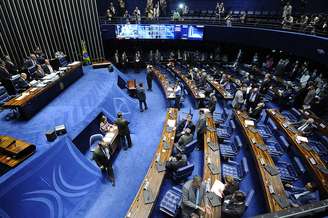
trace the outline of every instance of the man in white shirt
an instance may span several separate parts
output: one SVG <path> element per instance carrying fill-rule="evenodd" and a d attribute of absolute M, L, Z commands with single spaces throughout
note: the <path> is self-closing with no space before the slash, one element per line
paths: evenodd
<path fill-rule="evenodd" d="M 178 80 L 175 85 L 174 90 L 176 96 L 175 107 L 179 109 L 177 110 L 180 110 L 180 103 L 182 92 L 181 85 L 180 87 Z"/>

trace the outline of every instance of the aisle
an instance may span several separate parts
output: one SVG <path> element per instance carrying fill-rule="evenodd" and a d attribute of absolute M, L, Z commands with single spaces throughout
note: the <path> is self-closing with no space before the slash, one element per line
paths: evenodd
<path fill-rule="evenodd" d="M 138 190 L 151 161 L 160 139 L 165 118 L 166 112 L 166 106 L 164 98 L 157 83 L 153 82 L 153 92 L 147 92 L 147 102 L 149 106 L 149 109 L 143 113 L 136 111 L 135 119 L 130 121 L 133 123 L 134 129 L 131 129 L 131 136 L 133 144 L 132 148 L 126 151 L 122 150 L 118 155 L 113 165 L 116 179 L 116 186 L 113 188 L 109 182 L 102 180 L 99 184 L 96 190 L 92 193 L 72 212 L 70 217 L 114 217 L 113 214 L 117 217 L 124 217 Z M 146 83 L 145 73 L 139 73 L 129 72 L 126 76 L 130 79 L 136 79 L 137 81 Z"/>

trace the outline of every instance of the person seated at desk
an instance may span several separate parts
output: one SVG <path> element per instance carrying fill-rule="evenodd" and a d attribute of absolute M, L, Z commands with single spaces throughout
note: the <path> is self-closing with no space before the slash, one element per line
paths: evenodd
<path fill-rule="evenodd" d="M 213 114 L 216 108 L 217 100 L 216 95 L 215 97 L 215 92 L 212 92 L 210 95 L 209 103 L 208 104 L 208 108 L 211 114 Z"/>
<path fill-rule="evenodd" d="M 243 84 L 236 92 L 231 104 L 232 104 L 232 107 L 237 110 L 241 109 L 242 106 L 244 102 L 244 94 L 246 90 L 246 88 L 247 88 L 245 84 Z"/>
<path fill-rule="evenodd" d="M 260 116 L 264 107 L 265 107 L 265 103 L 261 102 L 259 102 L 255 108 L 250 110 L 249 116 L 257 120 L 257 118 L 258 120 Z"/>
<path fill-rule="evenodd" d="M 192 180 L 186 182 L 183 186 L 182 192 L 183 191 L 181 208 L 182 218 L 198 218 L 205 213 L 207 214 L 211 214 L 212 213 L 211 209 L 209 205 L 208 199 L 206 196 L 206 187 L 204 183 L 201 178 L 201 177 L 198 176 L 194 176 Z M 204 204 L 204 207 L 200 206 Z"/>
<path fill-rule="evenodd" d="M 224 88 L 228 82 L 228 78 L 227 74 L 222 74 L 222 76 L 220 82 L 219 81 L 220 85 L 222 85 Z"/>
<path fill-rule="evenodd" d="M 27 79 L 27 74 L 25 73 L 21 73 L 20 76 L 19 81 L 18 79 L 17 86 L 18 92 L 23 92 L 29 88 L 30 88 L 30 87 L 29 83 Z"/>
<path fill-rule="evenodd" d="M 174 149 L 175 151 L 180 151 L 184 152 L 185 148 L 185 146 L 191 142 L 193 138 L 193 134 L 192 136 L 191 131 L 188 127 L 182 135 L 181 135 L 177 143 L 175 143 L 175 147 Z M 174 152 L 176 153 L 178 152 Z M 180 149 L 177 149 L 178 148 Z"/>
<path fill-rule="evenodd" d="M 309 135 L 312 131 L 313 127 L 314 129 L 313 123 L 314 125 L 314 119 L 312 118 L 308 118 L 307 120 L 303 119 L 300 121 L 292 123 L 291 124 L 296 126 L 297 130 L 301 132 L 302 134 Z"/>
<path fill-rule="evenodd" d="M 286 192 L 287 195 L 289 199 L 289 201 L 293 208 L 294 207 L 298 207 L 307 204 L 318 202 L 320 199 L 319 192 L 317 189 L 316 185 L 313 183 L 310 182 L 306 184 L 305 187 L 300 187 L 294 186 L 290 184 L 285 184 Z"/>
<path fill-rule="evenodd" d="M 47 59 L 45 59 L 45 62 L 42 66 L 43 71 L 44 69 L 45 74 L 49 74 L 54 73 L 54 71 L 51 65 L 50 64 L 49 60 Z"/>
<path fill-rule="evenodd" d="M 37 67 L 35 73 L 35 78 L 33 79 L 40 79 L 44 77 L 45 75 L 45 73 L 41 66 L 42 65 L 36 65 Z"/>
<path fill-rule="evenodd" d="M 267 93 L 272 83 L 271 79 L 271 75 L 267 73 L 266 75 L 265 73 L 265 77 L 262 83 L 261 82 L 260 92 L 262 95 Z"/>
<path fill-rule="evenodd" d="M 231 195 L 225 196 L 223 204 L 222 212 L 224 217 L 233 218 L 240 217 L 242 216 L 244 212 L 246 207 L 245 204 L 245 200 L 246 198 L 244 193 L 240 191 L 236 191 Z"/>
<path fill-rule="evenodd" d="M 178 169 L 187 165 L 187 156 L 184 154 L 179 153 L 175 155 L 177 156 L 171 156 L 167 162 L 166 160 L 166 169 L 169 171 L 176 171 Z"/>
<path fill-rule="evenodd" d="M 102 134 L 106 134 L 110 129 L 111 125 L 108 121 L 106 116 L 102 115 L 104 116 L 101 116 L 99 120 L 100 122 L 100 130 Z"/>
<path fill-rule="evenodd" d="M 108 148 L 104 143 L 100 142 L 93 152 L 93 156 L 92 159 L 95 160 L 96 163 L 104 174 L 106 173 L 110 182 L 112 183 L 112 186 L 115 186 L 115 180 L 113 168 L 112 169 L 112 164 L 110 158 L 110 152 Z"/>
<path fill-rule="evenodd" d="M 232 195 L 235 192 L 239 190 L 239 182 L 236 181 L 232 176 L 228 175 L 224 177 L 225 183 L 225 187 L 223 192 L 224 196 Z"/>
<path fill-rule="evenodd" d="M 188 114 L 186 118 L 187 119 L 184 119 L 178 124 L 176 132 L 175 142 L 177 142 L 181 136 L 185 133 L 186 129 L 190 129 L 191 130 L 191 134 L 194 134 L 195 128 L 195 126 L 192 121 L 192 115 L 190 114 Z"/>

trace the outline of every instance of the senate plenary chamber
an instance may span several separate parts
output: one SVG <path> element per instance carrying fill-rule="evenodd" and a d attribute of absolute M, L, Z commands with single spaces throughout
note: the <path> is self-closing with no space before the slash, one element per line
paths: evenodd
<path fill-rule="evenodd" d="M 250 218 L 328 217 L 328 0 L 60 0 L 0 0 L 0 218 Z"/>

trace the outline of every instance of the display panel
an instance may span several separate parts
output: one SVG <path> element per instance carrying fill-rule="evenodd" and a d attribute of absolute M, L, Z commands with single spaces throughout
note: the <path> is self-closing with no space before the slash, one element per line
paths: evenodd
<path fill-rule="evenodd" d="M 183 25 L 161 24 L 117 24 L 116 27 L 116 38 L 121 39 L 172 39 L 195 40 L 202 40 L 203 38 L 204 26 L 200 25 Z"/>

